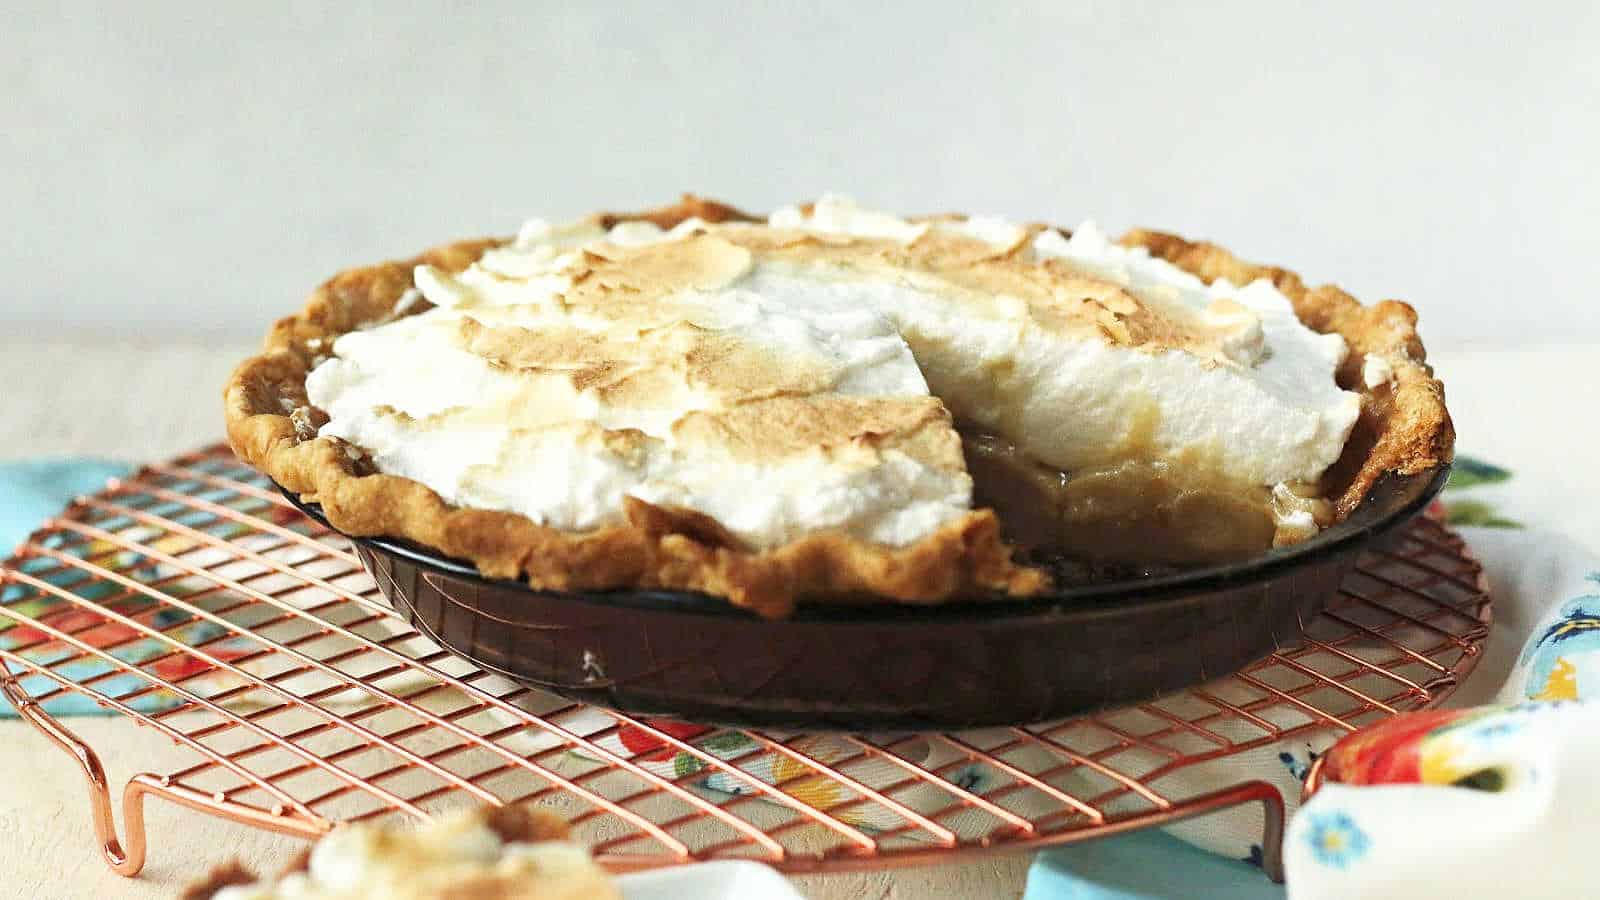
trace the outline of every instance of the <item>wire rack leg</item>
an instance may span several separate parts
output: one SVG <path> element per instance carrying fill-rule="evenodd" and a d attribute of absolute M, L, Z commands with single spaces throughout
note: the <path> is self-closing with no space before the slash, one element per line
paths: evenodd
<path fill-rule="evenodd" d="M 9 672 L 0 681 L 0 687 L 21 718 L 43 733 L 77 761 L 85 777 L 95 834 L 105 861 L 116 873 L 126 876 L 136 875 L 142 868 L 146 857 L 146 838 L 142 792 L 134 790 L 134 781 L 124 795 L 124 823 L 127 835 L 126 845 L 118 839 L 113 816 L 109 782 L 98 755 L 76 735 L 42 710 L 39 704 L 18 694 Z"/>
<path fill-rule="evenodd" d="M 168 778 L 147 773 L 133 775 L 123 789 L 122 804 L 124 839 L 119 839 L 112 813 L 110 782 L 98 755 L 77 735 L 43 710 L 40 704 L 23 696 L 10 672 L 0 664 L 0 691 L 13 706 L 21 719 L 32 725 L 77 761 L 85 778 L 95 835 L 104 861 L 116 873 L 129 878 L 138 874 L 145 864 L 148 846 L 145 819 L 145 799 L 152 795 L 199 812 L 230 818 L 258 828 L 312 840 L 327 831 L 332 823 L 286 815 L 282 809 L 265 811 L 228 802 L 224 798 L 173 785 Z"/>
<path fill-rule="evenodd" d="M 1269 795 L 1263 795 L 1262 800 L 1264 818 L 1262 847 L 1263 851 L 1262 867 L 1264 871 L 1273 882 L 1281 884 L 1285 879 L 1282 850 L 1285 827 L 1285 807 L 1281 796 L 1274 788 Z"/>
<path fill-rule="evenodd" d="M 1145 817 L 1111 825 L 1100 832 L 1105 835 L 1165 826 L 1181 820 L 1196 818 L 1237 806 L 1259 801 L 1263 809 L 1262 864 L 1263 873 L 1276 884 L 1284 881 L 1282 849 L 1286 818 L 1284 801 L 1278 789 L 1269 782 L 1255 780 L 1187 799 L 1179 806 Z"/>

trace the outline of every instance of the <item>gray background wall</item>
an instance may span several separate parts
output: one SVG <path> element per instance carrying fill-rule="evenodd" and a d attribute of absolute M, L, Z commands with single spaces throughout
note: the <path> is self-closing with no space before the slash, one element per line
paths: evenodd
<path fill-rule="evenodd" d="M 0 325 L 15 330 L 91 329 L 255 334 L 331 271 L 467 234 L 512 231 L 522 218 L 662 202 L 687 189 L 724 197 L 758 210 L 833 188 L 906 212 L 962 209 L 1071 223 L 1090 215 L 1113 229 L 1146 223 L 1221 240 L 1247 256 L 1295 266 L 1314 280 L 1335 280 L 1366 298 L 1401 296 L 1423 308 L 1426 337 L 1443 348 L 1600 338 L 1600 5 L 1589 3 L 1306 4 L 828 3 L 672 3 L 480 3 L 453 8 L 351 3 L 7 4 L 0 33 L 0 222 Z"/>

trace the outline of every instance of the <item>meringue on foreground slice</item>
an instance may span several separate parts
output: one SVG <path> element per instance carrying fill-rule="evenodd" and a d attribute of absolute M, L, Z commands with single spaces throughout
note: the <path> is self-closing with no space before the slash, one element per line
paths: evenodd
<path fill-rule="evenodd" d="M 1335 383 L 1346 341 L 1302 325 L 1289 300 L 1269 282 L 1207 284 L 1168 262 L 1110 241 L 1090 223 L 1070 233 L 985 219 L 909 221 L 830 197 L 806 208 L 783 208 L 765 222 L 685 220 L 667 230 L 645 221 L 532 224 L 461 271 L 419 265 L 405 307 L 432 307 L 340 336 L 304 382 L 309 404 L 328 416 L 319 433 L 360 449 L 377 471 L 420 481 L 456 507 L 509 511 L 562 531 L 587 532 L 623 521 L 626 498 L 696 515 L 725 544 L 758 553 L 828 531 L 886 547 L 908 547 L 982 507 L 994 507 L 1009 542 L 1045 555 L 1124 565 L 1194 564 L 1237 559 L 1308 537 L 1332 520 L 1333 507 L 1319 496 L 1318 479 L 1339 457 L 1360 411 L 1360 397 Z"/>
<path fill-rule="evenodd" d="M 468 898 L 475 900 L 615 900 L 621 896 L 608 874 L 591 859 L 585 848 L 567 841 L 567 824 L 553 813 L 524 805 L 454 813 L 418 830 L 362 824 L 341 827 L 323 838 L 278 878 L 259 881 L 237 864 L 218 867 L 183 893 L 182 900 L 433 900 Z"/>

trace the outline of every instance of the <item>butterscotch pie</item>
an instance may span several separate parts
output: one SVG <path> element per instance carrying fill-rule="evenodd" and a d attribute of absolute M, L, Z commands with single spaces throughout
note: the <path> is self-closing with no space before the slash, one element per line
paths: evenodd
<path fill-rule="evenodd" d="M 1218 247 L 1145 230 L 1112 241 L 1091 223 L 1069 230 L 974 217 L 902 218 L 831 197 L 757 218 L 692 196 L 673 207 L 634 214 L 598 214 L 568 225 L 532 221 L 513 239 L 458 242 L 410 259 L 340 273 L 269 333 L 264 351 L 238 367 L 225 392 L 232 447 L 351 535 L 401 537 L 473 563 L 485 574 L 552 589 L 673 588 L 713 593 L 771 616 L 801 601 L 938 601 L 1041 594 L 1057 584 L 1238 560 L 1307 539 L 1352 512 L 1384 473 L 1418 474 L 1450 461 L 1454 434 L 1407 305 L 1391 300 L 1366 307 L 1333 286 L 1307 288 L 1293 272 L 1244 263 Z"/>

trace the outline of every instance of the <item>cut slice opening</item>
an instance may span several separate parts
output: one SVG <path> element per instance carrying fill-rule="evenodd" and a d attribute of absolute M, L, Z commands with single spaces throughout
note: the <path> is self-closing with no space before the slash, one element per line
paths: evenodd
<path fill-rule="evenodd" d="M 1163 574 L 1180 568 L 1244 560 L 1288 539 L 1274 516 L 1275 492 L 1265 487 L 1236 485 L 1184 469 L 1172 462 L 1130 460 L 1086 471 L 1066 472 L 1032 459 L 1003 436 L 969 426 L 959 426 L 968 469 L 974 481 L 974 506 L 993 508 L 1000 517 L 1003 535 L 1032 563 L 1045 566 L 1070 581 Z M 1329 503 L 1313 496 L 1294 498 L 1314 510 L 1323 523 L 1332 520 Z"/>

